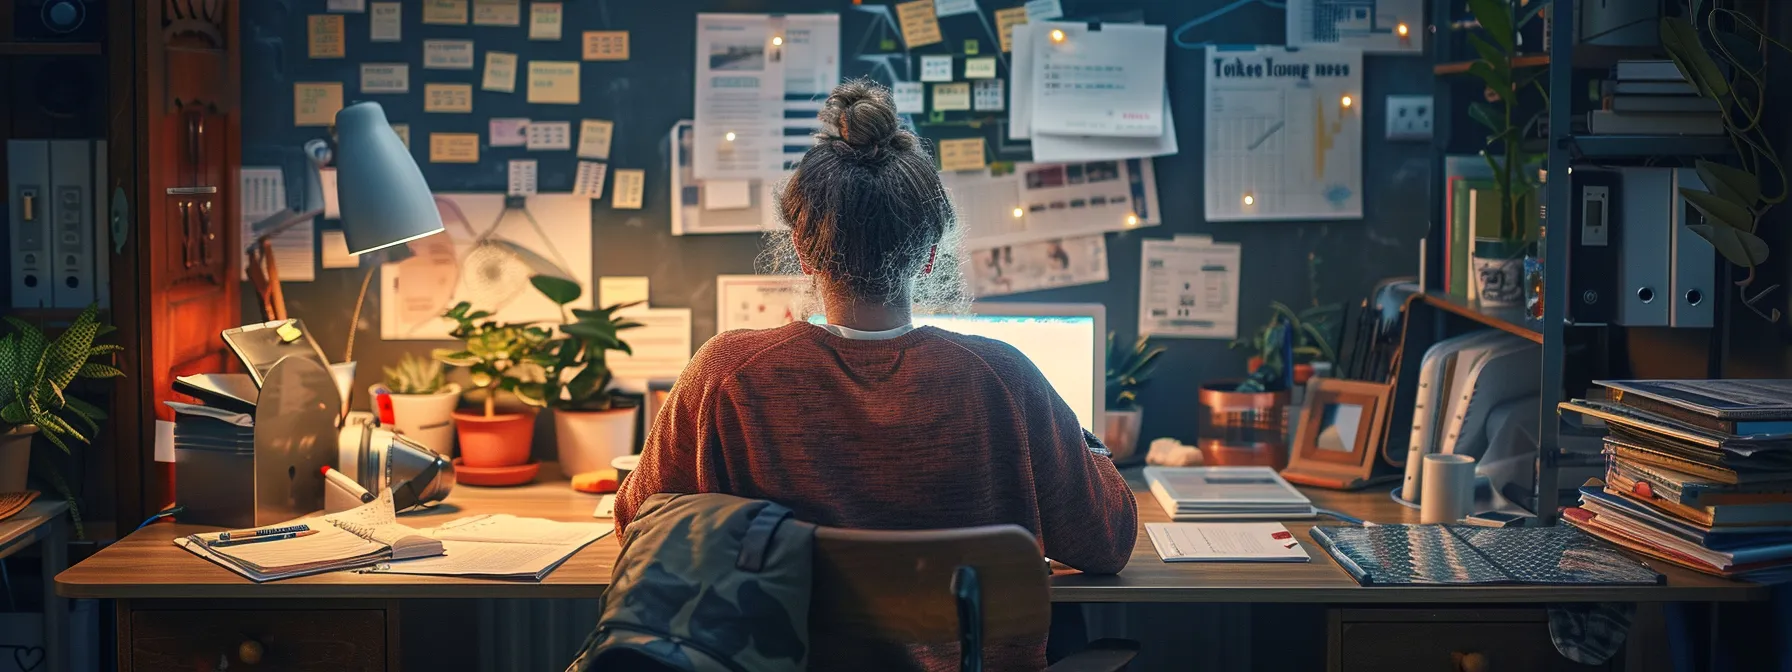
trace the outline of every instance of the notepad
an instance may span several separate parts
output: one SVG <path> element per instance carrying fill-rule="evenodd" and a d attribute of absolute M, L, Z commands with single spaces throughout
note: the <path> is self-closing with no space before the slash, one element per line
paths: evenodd
<path fill-rule="evenodd" d="M 1297 539 L 1280 523 L 1147 523 L 1144 529 L 1164 562 L 1310 562 L 1310 557 Z"/>
<path fill-rule="evenodd" d="M 440 555 L 445 551 L 443 543 L 396 522 L 391 490 L 387 490 L 372 502 L 342 513 L 293 521 L 281 526 L 305 524 L 318 533 L 312 535 L 272 541 L 216 546 L 220 532 L 192 535 L 173 540 L 176 545 L 257 582 L 262 582 L 367 566 L 395 558 L 404 559 Z"/>

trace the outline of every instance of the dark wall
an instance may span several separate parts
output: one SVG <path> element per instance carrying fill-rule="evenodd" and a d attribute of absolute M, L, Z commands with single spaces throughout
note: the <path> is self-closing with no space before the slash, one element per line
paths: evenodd
<path fill-rule="evenodd" d="M 675 237 L 670 234 L 667 132 L 675 121 L 692 116 L 695 14 L 699 12 L 841 12 L 844 76 L 865 74 L 853 52 L 872 24 L 849 0 L 686 0 L 565 2 L 565 40 L 529 43 L 523 28 L 421 25 L 418 7 L 406 2 L 403 43 L 369 43 L 366 14 L 346 14 L 348 59 L 307 60 L 304 15 L 324 12 L 324 0 L 260 0 L 244 3 L 244 165 L 268 165 L 323 130 L 293 127 L 292 81 L 342 81 L 348 101 L 356 98 L 360 62 L 409 62 L 413 95 L 377 97 L 394 122 L 410 123 L 414 151 L 431 186 L 440 191 L 503 191 L 507 159 L 523 157 L 523 148 L 482 148 L 480 165 L 427 164 L 427 134 L 432 131 L 485 132 L 489 117 L 532 116 L 522 94 L 475 93 L 473 115 L 421 114 L 424 81 L 471 82 L 477 87 L 479 71 L 423 71 L 421 40 L 430 37 L 474 39 L 481 67 L 486 49 L 519 53 L 523 62 L 532 58 L 578 60 L 581 30 L 631 30 L 632 55 L 626 63 L 584 63 L 582 105 L 554 110 L 552 118 L 604 118 L 616 122 L 611 168 L 645 168 L 648 176 L 644 210 L 615 211 L 604 200 L 593 204 L 594 275 L 649 276 L 655 305 L 692 308 L 697 344 L 714 334 L 714 275 L 751 272 L 760 241 L 753 235 Z M 1423 56 L 1365 56 L 1363 176 L 1365 217 L 1362 221 L 1318 223 L 1208 223 L 1202 219 L 1203 72 L 1200 50 L 1178 48 L 1173 39 L 1166 55 L 1181 154 L 1155 160 L 1164 226 L 1109 235 L 1110 282 L 1020 295 L 1012 300 L 1105 303 L 1111 326 L 1129 340 L 1137 324 L 1140 240 L 1194 232 L 1243 243 L 1241 332 L 1248 333 L 1269 317 L 1268 303 L 1355 302 L 1382 276 L 1417 274 L 1420 239 L 1428 229 L 1428 144 L 1383 142 L 1382 102 L 1386 95 L 1431 92 L 1430 58 Z M 1141 396 L 1149 411 L 1143 435 L 1194 439 L 1195 393 L 1200 381 L 1244 374 L 1243 357 L 1219 340 L 1172 340 L 1157 379 Z M 318 269 L 318 282 L 284 285 L 289 312 L 306 321 L 331 357 L 340 357 L 360 271 Z M 1251 4 L 1183 33 L 1183 42 L 1283 43 L 1283 10 Z M 1230 3 L 1226 0 L 1062 0 L 1068 17 L 1131 11 L 1171 29 Z M 379 341 L 377 290 L 363 311 L 356 343 L 360 389 L 377 380 L 379 366 L 441 344 Z M 539 154 L 542 191 L 569 191 L 574 164 L 569 153 Z M 981 23 L 969 15 L 941 20 L 947 44 L 983 34 Z M 1317 297 L 1308 289 L 1308 257 L 1320 262 Z M 984 16 L 1021 0 L 984 0 Z M 246 291 L 245 322 L 259 312 Z M 946 49 L 941 43 L 915 53 Z"/>

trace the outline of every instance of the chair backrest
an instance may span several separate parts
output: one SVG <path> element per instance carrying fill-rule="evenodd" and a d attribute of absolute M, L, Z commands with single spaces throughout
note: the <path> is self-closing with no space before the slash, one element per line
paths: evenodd
<path fill-rule="evenodd" d="M 810 620 L 811 640 L 819 650 L 823 646 L 855 650 L 868 659 L 906 644 L 943 645 L 960 642 L 959 607 L 954 594 L 954 577 L 960 567 L 974 567 L 982 605 L 981 639 L 986 642 L 1044 640 L 1050 625 L 1049 570 L 1034 536 L 1016 524 L 942 530 L 904 531 L 852 530 L 819 526 L 816 530 Z"/>

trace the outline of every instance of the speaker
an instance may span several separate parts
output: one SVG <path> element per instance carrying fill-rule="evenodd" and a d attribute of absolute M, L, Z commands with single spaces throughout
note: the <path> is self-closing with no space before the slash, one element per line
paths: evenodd
<path fill-rule="evenodd" d="M 105 35 L 105 0 L 12 0 L 15 38 L 20 41 L 101 42 Z"/>

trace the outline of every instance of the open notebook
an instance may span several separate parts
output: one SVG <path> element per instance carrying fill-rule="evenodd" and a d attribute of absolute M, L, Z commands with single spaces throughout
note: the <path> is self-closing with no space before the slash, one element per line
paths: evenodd
<path fill-rule="evenodd" d="M 293 521 L 284 525 L 306 524 L 318 534 L 282 540 L 215 547 L 219 533 L 192 535 L 173 540 L 175 544 L 257 582 L 261 582 L 366 566 L 392 559 L 408 559 L 438 556 L 444 553 L 444 543 L 397 522 L 390 489 L 371 502 L 345 512 Z"/>
<path fill-rule="evenodd" d="M 462 518 L 422 532 L 445 546 L 445 555 L 406 561 L 400 557 L 361 571 L 369 573 L 410 574 L 539 581 L 585 546 L 611 533 L 615 525 L 608 523 L 572 523 L 500 514 Z"/>

